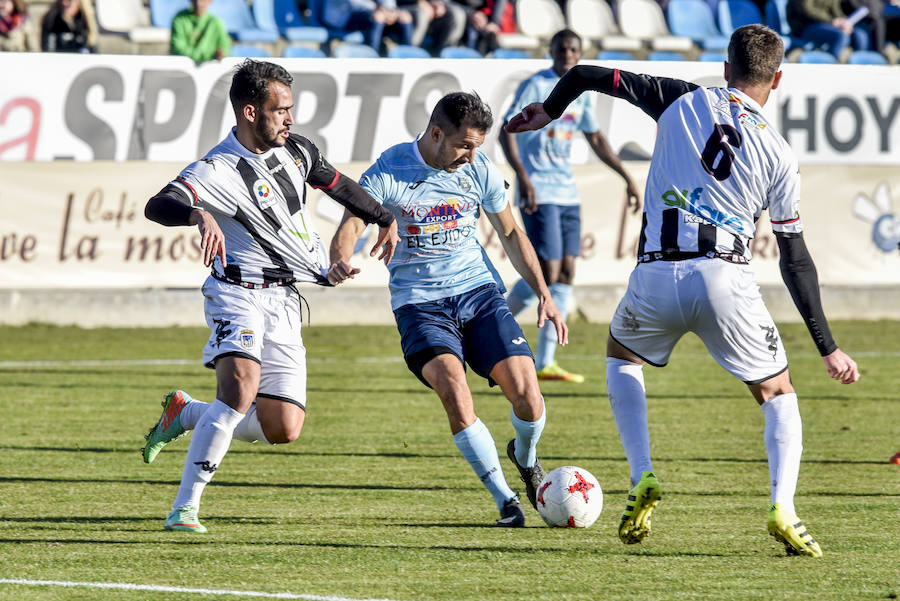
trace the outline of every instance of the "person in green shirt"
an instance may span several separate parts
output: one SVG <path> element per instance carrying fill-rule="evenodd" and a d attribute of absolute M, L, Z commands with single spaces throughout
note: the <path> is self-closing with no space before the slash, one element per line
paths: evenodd
<path fill-rule="evenodd" d="M 207 12 L 211 0 L 192 0 L 193 9 L 185 9 L 179 12 L 174 18 L 171 26 L 170 53 L 174 55 L 184 55 L 199 63 L 215 59 L 220 60 L 229 55 L 231 48 L 230 38 L 221 19 Z"/>

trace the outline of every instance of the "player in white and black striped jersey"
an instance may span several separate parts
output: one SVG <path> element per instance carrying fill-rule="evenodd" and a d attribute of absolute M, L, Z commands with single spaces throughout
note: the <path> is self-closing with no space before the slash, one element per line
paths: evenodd
<path fill-rule="evenodd" d="M 285 69 L 272 63 L 247 60 L 234 73 L 230 95 L 238 126 L 201 160 L 191 164 L 146 204 L 145 216 L 166 226 L 198 225 L 205 262 L 213 271 L 203 286 L 206 316 L 211 333 L 203 353 L 203 363 L 217 372 L 217 399 L 210 404 L 194 400 L 182 390 L 166 395 L 163 414 L 148 435 L 142 456 L 149 464 L 167 443 L 193 429 L 181 484 L 164 528 L 205 533 L 206 529 L 197 519 L 201 494 L 225 455 L 232 439 L 288 444 L 299 436 L 306 412 L 306 363 L 301 335 L 302 307 L 295 283 L 332 285 L 359 271 L 343 265 L 339 276 L 330 271 L 323 245 L 306 205 L 306 183 L 323 191 L 365 222 L 379 224 L 379 235 L 371 253 L 388 263 L 399 239 L 393 214 L 372 199 L 355 181 L 338 173 L 307 138 L 291 133 L 292 77 Z"/>
<path fill-rule="evenodd" d="M 725 69 L 728 88 L 703 88 L 688 82 L 600 67 L 576 66 L 563 77 L 544 102 L 532 104 L 509 122 L 511 132 L 540 128 L 561 114 L 567 105 L 587 89 L 628 100 L 657 121 L 658 133 L 647 182 L 637 265 L 611 323 L 607 351 L 607 383 L 612 410 L 631 470 L 632 489 L 618 532 L 624 543 L 639 543 L 650 531 L 650 515 L 661 495 L 650 457 L 646 399 L 642 371 L 643 363 L 664 366 L 676 342 L 688 331 L 694 331 L 704 342 L 711 355 L 727 370 L 745 382 L 762 408 L 765 421 L 764 437 L 771 477 L 770 533 L 792 554 L 821 556 L 821 550 L 796 517 L 793 501 L 802 447 L 802 432 L 797 397 L 790 380 L 784 348 L 749 266 L 749 242 L 755 235 L 755 222 L 767 208 L 779 248 L 782 275 L 825 363 L 828 375 L 846 384 L 859 379 L 857 364 L 838 348 L 831 336 L 822 308 L 816 271 L 805 245 L 798 210 L 800 179 L 794 153 L 761 112 L 763 106 L 780 81 L 784 46 L 777 33 L 759 24 L 740 27 L 732 34 Z"/>

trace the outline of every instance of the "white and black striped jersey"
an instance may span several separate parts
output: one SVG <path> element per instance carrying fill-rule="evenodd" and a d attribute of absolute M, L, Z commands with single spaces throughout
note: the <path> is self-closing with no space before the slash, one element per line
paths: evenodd
<path fill-rule="evenodd" d="M 570 94 L 558 88 L 543 105 L 552 118 L 561 103 L 578 89 L 593 89 L 627 100 L 658 121 L 658 131 L 645 191 L 643 222 L 638 251 L 638 260 L 671 259 L 714 253 L 724 258 L 744 262 L 751 258 L 749 242 L 756 234 L 755 223 L 764 209 L 768 209 L 774 231 L 796 233 L 803 231 L 798 212 L 800 179 L 795 155 L 785 140 L 765 118 L 758 103 L 735 88 L 703 88 L 689 82 L 595 67 L 577 67 L 581 79 Z"/>
<path fill-rule="evenodd" d="M 308 139 L 291 133 L 284 147 L 275 147 L 260 155 L 249 151 L 236 139 L 234 128 L 225 139 L 198 161 L 186 167 L 168 187 L 180 191 L 179 199 L 213 214 L 225 237 L 227 267 L 217 256 L 212 267 L 213 275 L 227 281 L 248 285 L 266 285 L 296 281 L 328 285 L 325 276 L 328 266 L 324 246 L 307 210 L 305 184 L 327 189 L 333 186 L 340 176 Z"/>

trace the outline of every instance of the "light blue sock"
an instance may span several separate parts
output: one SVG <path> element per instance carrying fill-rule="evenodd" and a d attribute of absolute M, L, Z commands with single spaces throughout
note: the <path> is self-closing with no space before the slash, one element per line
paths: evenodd
<path fill-rule="evenodd" d="M 475 422 L 453 436 L 454 442 L 474 471 L 493 497 L 499 510 L 507 500 L 515 497 L 515 493 L 510 489 L 504 478 L 494 440 L 486 426 L 480 419 L 476 418 Z"/>
<path fill-rule="evenodd" d="M 552 322 L 547 321 L 539 332 L 535 356 L 536 369 L 539 370 L 554 362 L 556 349 L 558 344 L 555 326 Z M 557 307 L 564 319 L 567 317 L 567 309 L 572 293 L 572 286 L 568 284 L 557 283 L 550 285 L 551 295 Z"/>
<path fill-rule="evenodd" d="M 533 467 L 536 460 L 536 446 L 539 440 L 545 425 L 546 417 L 546 407 L 544 404 L 544 409 L 539 419 L 532 422 L 526 421 L 516 416 L 514 410 L 511 410 L 511 422 L 517 434 L 515 442 L 515 453 L 516 459 L 520 466 L 525 467 Z"/>
<path fill-rule="evenodd" d="M 525 308 L 534 304 L 537 299 L 536 295 L 527 283 L 523 279 L 519 279 L 513 287 L 507 296 L 507 300 L 511 313 L 515 316 Z"/>

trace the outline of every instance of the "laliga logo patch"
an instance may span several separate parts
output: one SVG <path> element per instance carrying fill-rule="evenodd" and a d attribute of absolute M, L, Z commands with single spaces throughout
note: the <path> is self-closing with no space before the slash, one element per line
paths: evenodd
<path fill-rule="evenodd" d="M 253 185 L 253 190 L 260 209 L 265 209 L 270 207 L 275 204 L 276 200 L 274 191 L 266 181 L 262 179 L 257 179 Z"/>
<path fill-rule="evenodd" d="M 743 112 L 738 115 L 738 119 L 742 125 L 747 128 L 756 128 L 762 130 L 766 128 L 768 124 L 761 123 L 753 116 L 746 112 Z"/>
<path fill-rule="evenodd" d="M 853 215 L 863 221 L 873 224 L 872 239 L 875 246 L 886 253 L 896 250 L 900 241 L 900 220 L 892 212 L 892 200 L 889 186 L 887 182 L 880 182 L 876 187 L 871 199 L 862 193 L 857 194 L 853 202 Z"/>
<path fill-rule="evenodd" d="M 254 334 L 252 330 L 242 330 L 240 333 L 240 343 L 241 347 L 245 349 L 250 350 L 254 347 Z"/>

